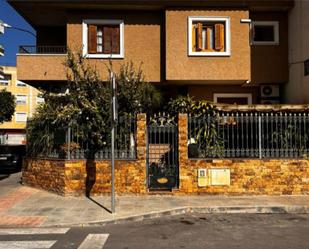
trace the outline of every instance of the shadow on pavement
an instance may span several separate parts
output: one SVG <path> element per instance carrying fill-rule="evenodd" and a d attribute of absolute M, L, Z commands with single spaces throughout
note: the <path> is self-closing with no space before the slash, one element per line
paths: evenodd
<path fill-rule="evenodd" d="M 103 209 L 109 213 L 111 214 L 112 213 L 111 210 L 110 210 L 102 205 L 103 204 L 98 203 L 97 201 L 93 199 L 89 196 L 87 196 L 87 198 Z"/>

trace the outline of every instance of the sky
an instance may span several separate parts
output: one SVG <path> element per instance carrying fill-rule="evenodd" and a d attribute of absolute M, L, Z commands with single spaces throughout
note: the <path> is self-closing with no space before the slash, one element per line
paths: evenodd
<path fill-rule="evenodd" d="M 5 29 L 5 33 L 0 35 L 0 44 L 4 47 L 5 51 L 4 57 L 0 57 L 0 65 L 4 65 L 16 66 L 16 54 L 20 45 L 35 45 L 35 38 L 31 34 L 13 29 Z M 12 26 L 28 30 L 34 33 L 36 32 L 33 29 L 5 0 L 0 0 L 0 20 Z"/>

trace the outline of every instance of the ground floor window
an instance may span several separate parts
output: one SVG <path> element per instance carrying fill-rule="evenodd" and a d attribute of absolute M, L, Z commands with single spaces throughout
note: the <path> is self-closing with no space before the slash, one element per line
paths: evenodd
<path fill-rule="evenodd" d="M 252 94 L 248 93 L 215 93 L 213 97 L 215 103 L 234 104 L 240 104 L 238 105 L 244 104 L 244 105 L 248 104 L 252 104 Z"/>

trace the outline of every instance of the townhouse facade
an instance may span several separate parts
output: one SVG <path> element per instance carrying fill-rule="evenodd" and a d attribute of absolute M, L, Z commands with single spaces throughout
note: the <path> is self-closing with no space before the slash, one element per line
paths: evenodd
<path fill-rule="evenodd" d="M 68 47 L 74 51 L 81 51 L 91 64 L 95 66 L 102 78 L 107 79 L 106 64 L 111 60 L 116 71 L 121 64 L 132 61 L 136 67 L 141 64 L 147 80 L 166 92 L 168 96 L 189 95 L 215 102 L 245 104 L 272 104 L 283 103 L 288 99 L 283 97 L 282 93 L 289 80 L 288 45 L 289 38 L 288 25 L 288 15 L 294 4 L 294 0 L 264 1 L 241 0 L 194 1 L 169 0 L 137 1 L 132 0 L 110 1 L 58 1 L 54 3 L 46 1 L 16 0 L 7 0 L 37 31 L 37 42 L 35 46 L 21 46 L 17 58 L 18 78 L 30 85 L 51 89 L 65 86 L 66 72 L 63 64 Z"/>
<path fill-rule="evenodd" d="M 43 98 L 39 96 L 39 91 L 33 87 L 30 86 L 21 81 L 17 80 L 17 72 L 15 67 L 3 66 L 4 78 L 0 80 L 0 90 L 5 89 L 10 92 L 15 96 L 16 104 L 15 112 L 10 122 L 5 122 L 0 125 L 0 144 L 7 144 L 11 145 L 24 144 L 26 143 L 26 126 L 27 118 L 31 117 L 35 110 L 38 105 L 43 102 Z"/>

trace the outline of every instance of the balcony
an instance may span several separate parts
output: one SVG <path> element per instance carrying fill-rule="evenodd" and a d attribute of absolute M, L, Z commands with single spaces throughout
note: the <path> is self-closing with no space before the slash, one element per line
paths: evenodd
<path fill-rule="evenodd" d="M 19 54 L 24 54 L 22 55 L 31 54 L 47 54 L 49 55 L 54 54 L 56 55 L 61 54 L 66 54 L 67 52 L 67 47 L 65 46 L 26 46 L 24 45 L 19 47 Z"/>
<path fill-rule="evenodd" d="M 66 72 L 64 64 L 66 58 L 67 52 L 67 46 L 27 46 L 23 45 L 25 46 L 20 46 L 17 56 L 17 75 L 18 79 L 32 85 L 32 83 L 39 84 L 46 82 L 62 81 L 66 81 Z"/>

